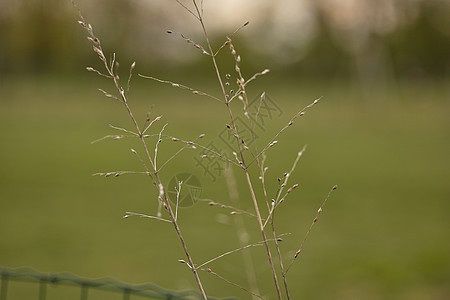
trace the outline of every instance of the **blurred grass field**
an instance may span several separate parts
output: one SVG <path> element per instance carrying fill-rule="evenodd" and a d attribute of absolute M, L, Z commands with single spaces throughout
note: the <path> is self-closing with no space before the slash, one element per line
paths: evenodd
<path fill-rule="evenodd" d="M 264 89 L 282 110 L 282 114 L 269 120 L 263 133 L 270 138 L 299 110 L 321 95 L 325 97 L 279 139 L 279 145 L 269 152 L 267 180 L 272 190 L 277 177 L 289 170 L 298 151 L 307 143 L 308 147 L 290 181 L 300 185 L 284 204 L 277 216 L 279 233 L 290 232 L 281 245 L 287 260 L 297 249 L 318 208 L 331 187 L 338 185 L 288 277 L 293 299 L 448 299 L 450 295 L 450 92 L 448 84 L 401 84 L 363 96 L 355 88 L 340 82 L 301 82 L 268 78 L 262 80 L 251 89 L 255 95 Z M 5 79 L 1 81 L 0 118 L 0 266 L 11 267 L 28 266 L 46 272 L 70 271 L 81 276 L 94 277 L 110 276 L 132 283 L 151 282 L 172 289 L 196 288 L 188 268 L 176 261 L 185 257 L 171 226 L 161 222 L 136 218 L 122 219 L 126 211 L 156 214 L 156 193 L 147 177 L 134 175 L 115 178 L 93 177 L 92 173 L 116 170 L 140 170 L 141 166 L 128 148 L 137 146 L 133 139 L 89 143 L 108 134 L 117 134 L 108 124 L 130 128 L 131 124 L 119 103 L 103 97 L 96 88 L 108 89 L 108 82 L 90 74 L 81 79 L 67 76 Z M 157 128 L 168 122 L 166 133 L 185 139 L 192 139 L 203 133 L 207 134 L 203 142 L 215 141 L 227 122 L 224 107 L 212 101 L 142 79 L 134 79 L 130 102 L 141 121 L 151 109 L 153 116 L 164 115 Z M 198 203 L 192 207 L 180 210 L 180 222 L 195 261 L 201 262 L 239 246 L 233 222 L 224 210 Z M 223 175 L 212 182 L 194 162 L 195 151 L 187 151 L 163 170 L 162 178 L 167 181 L 178 172 L 192 172 L 202 181 L 203 197 L 228 204 L 228 193 Z M 211 265 L 213 270 L 236 282 L 245 282 L 241 254 L 235 254 Z M 247 300 L 249 295 L 203 272 L 207 293 L 216 296 L 237 296 Z M 264 248 L 251 248 L 262 294 L 270 293 L 272 286 L 269 270 L 264 260 Z M 160 147 L 161 160 L 175 149 L 175 143 L 163 142 Z M 239 189 L 242 208 L 252 208 L 243 184 Z M 261 240 L 254 224 L 246 219 L 253 242 Z M 206 83 L 188 77 L 187 83 L 200 88 Z M 206 82 L 210 89 L 214 90 L 214 83 Z"/>

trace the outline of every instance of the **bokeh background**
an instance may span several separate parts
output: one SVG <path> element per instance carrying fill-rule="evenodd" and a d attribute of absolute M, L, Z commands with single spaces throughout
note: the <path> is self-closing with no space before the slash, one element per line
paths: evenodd
<path fill-rule="evenodd" d="M 299 185 L 277 214 L 278 233 L 288 233 L 281 246 L 287 262 L 298 248 L 316 212 L 332 185 L 338 185 L 288 277 L 294 299 L 450 299 L 450 5 L 450 0 L 400 0 L 364 1 L 340 0 L 226 1 L 204 0 L 205 19 L 215 48 L 242 23 L 251 22 L 232 39 L 242 59 L 241 67 L 246 77 L 268 68 L 272 71 L 248 87 L 253 100 L 264 90 L 272 106 L 258 130 L 257 144 L 263 145 L 302 108 L 323 95 L 322 100 L 278 140 L 279 144 L 267 153 L 269 193 L 276 193 L 276 178 L 288 171 L 299 150 L 307 143 L 308 147 L 289 183 Z M 93 177 L 94 172 L 142 169 L 141 165 L 128 149 L 141 150 L 133 139 L 93 141 L 110 134 L 119 134 L 107 126 L 133 127 L 120 103 L 104 98 L 97 89 L 114 90 L 109 81 L 85 70 L 86 66 L 102 67 L 78 23 L 78 15 L 69 0 L 0 0 L 0 266 L 13 268 L 27 266 L 46 272 L 66 271 L 92 278 L 109 276 L 133 283 L 152 282 L 171 289 L 196 289 L 190 270 L 176 261 L 184 256 L 173 229 L 165 223 L 139 218 L 122 219 L 127 210 L 155 215 L 157 208 L 157 192 L 145 176 L 132 175 L 115 178 Z M 138 73 L 179 82 L 216 95 L 221 94 L 209 59 L 177 35 L 165 33 L 168 29 L 179 32 L 203 45 L 201 30 L 194 18 L 174 1 L 133 0 L 112 2 L 107 0 L 79 1 L 79 6 L 88 22 L 92 24 L 107 54 L 116 52 L 125 79 L 130 64 L 136 60 Z M 222 136 L 228 118 L 224 107 L 211 100 L 136 76 L 132 82 L 130 103 L 141 123 L 148 116 L 164 115 L 155 132 L 168 122 L 165 133 L 190 140 L 205 132 L 204 143 L 233 156 Z M 199 203 L 180 210 L 180 222 L 195 260 L 201 262 L 240 246 L 234 221 L 227 210 Z M 167 183 L 175 175 L 186 171 L 200 178 L 203 198 L 230 204 L 225 177 L 212 163 L 203 168 L 196 160 L 201 151 L 187 151 L 165 167 L 162 177 Z M 247 287 L 242 254 L 238 253 L 210 265 L 220 274 Z M 263 247 L 250 249 L 261 293 L 273 300 L 272 285 Z M 249 300 L 250 295 L 203 272 L 207 293 L 216 296 L 234 296 Z M 236 169 L 241 208 L 251 210 L 249 195 Z M 219 58 L 223 73 L 233 74 L 234 64 L 227 48 Z M 28 299 L 36 291 L 10 286 L 9 299 Z M 175 143 L 163 142 L 160 146 L 161 162 L 179 148 Z M 251 242 L 260 241 L 255 221 L 244 217 Z M 236 114 L 243 111 L 237 102 Z"/>

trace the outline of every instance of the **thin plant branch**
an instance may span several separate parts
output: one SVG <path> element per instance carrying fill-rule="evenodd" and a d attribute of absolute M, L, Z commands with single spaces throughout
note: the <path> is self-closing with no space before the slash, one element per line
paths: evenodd
<path fill-rule="evenodd" d="M 214 54 L 214 56 L 217 56 L 220 51 L 229 44 L 229 42 L 234 35 L 239 31 L 250 23 L 248 20 L 247 22 L 246 22 L 235 30 L 232 34 L 228 36 L 226 40 L 219 48 Z"/>
<path fill-rule="evenodd" d="M 104 74 L 92 67 L 86 67 L 86 70 L 90 72 L 94 72 L 101 76 L 111 79 L 112 77 L 108 75 Z"/>
<path fill-rule="evenodd" d="M 136 62 L 133 62 L 130 67 L 128 80 L 127 81 L 127 93 L 129 93 L 131 81 L 133 73 L 133 71 L 136 65 Z"/>
<path fill-rule="evenodd" d="M 266 69 L 261 72 L 259 72 L 255 74 L 249 79 L 242 84 L 242 87 L 246 87 L 248 84 L 254 80 L 259 76 L 266 75 L 271 70 L 267 69 Z M 230 102 L 237 97 L 239 97 L 242 93 L 243 91 L 240 87 L 238 90 L 237 89 L 231 98 L 230 98 L 228 102 Z"/>
<path fill-rule="evenodd" d="M 258 285 L 257 278 L 254 265 L 250 251 L 243 251 L 242 254 L 244 262 L 244 266 L 247 274 L 247 279 L 251 290 L 255 295 L 259 295 L 260 291 Z M 235 207 L 239 206 L 239 197 L 236 180 L 233 174 L 233 169 L 229 165 L 224 172 L 225 177 L 230 201 Z M 250 236 L 246 228 L 245 223 L 244 217 L 240 214 L 233 218 L 236 226 L 239 243 L 240 246 L 243 247 L 248 244 Z"/>
<path fill-rule="evenodd" d="M 168 124 L 166 123 L 162 128 L 160 132 L 159 131 L 158 139 L 155 145 L 154 153 L 154 157 L 153 162 L 155 170 L 157 170 L 157 161 L 158 147 L 159 145 L 162 141 L 161 136 L 165 128 Z"/>
<path fill-rule="evenodd" d="M 109 65 L 105 56 L 99 39 L 94 35 L 92 26 L 86 22 L 74 0 L 71 2 L 78 11 L 80 20 L 78 23 L 87 31 L 89 40 L 93 43 L 93 50 L 98 56 L 103 63 L 108 75 L 112 77 L 113 82 L 116 89 L 119 93 L 121 97 L 120 98 L 134 125 L 138 136 L 141 142 L 152 170 L 154 171 L 155 180 L 159 190 L 159 197 L 164 203 L 170 218 L 170 221 L 173 225 L 186 256 L 188 262 L 192 267 L 191 269 L 203 299 L 208 300 L 197 270 L 194 265 L 191 255 L 186 245 L 186 243 L 174 214 L 171 208 L 169 200 L 157 171 L 156 167 L 153 161 L 146 143 L 145 138 L 131 109 L 130 108 L 126 94 L 120 83 L 120 78 L 117 72 L 119 64 L 115 60 L 115 55 L 114 53 Z"/>
<path fill-rule="evenodd" d="M 326 197 L 317 211 L 317 212 L 311 224 L 302 241 L 300 244 L 299 249 L 298 249 L 289 265 L 286 269 L 285 274 L 289 271 L 291 267 L 302 251 L 305 243 L 309 236 L 314 226 L 317 222 L 320 214 L 323 210 L 324 207 L 326 203 L 330 197 L 332 192 L 337 189 L 337 185 L 336 185 L 331 188 Z"/>
<path fill-rule="evenodd" d="M 251 196 L 258 222 L 261 234 L 263 238 L 264 243 L 275 286 L 277 293 L 278 299 L 282 300 L 282 297 L 275 268 L 273 263 L 271 251 L 268 242 L 265 231 L 264 230 L 263 223 L 259 208 L 258 202 L 254 191 L 249 173 L 247 167 L 248 167 L 245 163 L 244 156 L 236 124 L 235 119 L 228 100 L 227 94 L 220 72 L 215 56 L 213 55 L 214 51 L 213 51 L 205 25 L 199 13 L 198 18 L 200 24 L 203 30 L 204 35 L 208 48 L 209 52 L 211 53 L 211 59 L 215 70 L 220 87 L 222 91 L 227 109 L 230 117 L 231 123 L 238 146 L 242 164 L 242 168 L 244 169 L 246 180 Z M 193 0 L 195 6 L 198 10 L 195 0 Z"/>
<path fill-rule="evenodd" d="M 199 148 L 203 150 L 212 154 L 213 155 L 205 154 L 200 157 L 201 158 L 212 158 L 210 157 L 220 158 L 222 161 L 233 164 L 239 167 L 241 167 L 239 164 L 214 150 L 195 142 L 196 141 L 204 137 L 203 133 L 193 141 L 189 141 L 174 137 L 170 136 L 162 136 L 165 138 L 170 139 L 175 142 L 180 142 L 185 144 L 185 146 L 181 148 L 169 158 L 165 161 L 159 169 L 158 171 L 159 171 L 169 162 L 173 159 L 182 151 L 189 148 L 194 149 Z"/>
<path fill-rule="evenodd" d="M 186 37 L 184 34 L 171 30 L 169 30 L 165 31 L 169 34 L 177 34 L 184 39 L 187 43 L 191 44 L 197 49 L 201 50 L 202 52 L 202 54 L 207 55 L 209 56 L 210 54 L 205 50 L 203 46 L 202 46 L 198 43 L 197 43 L 190 38 Z"/>
<path fill-rule="evenodd" d="M 159 116 L 157 117 L 150 122 L 145 128 L 142 133 L 145 134 L 145 133 L 153 124 L 154 123 L 160 120 L 161 120 L 162 116 Z"/>
<path fill-rule="evenodd" d="M 280 189 L 278 190 L 277 195 L 271 209 L 269 213 L 269 215 L 264 226 L 265 227 L 273 212 L 284 200 L 288 193 L 289 192 L 293 190 L 293 188 L 289 189 L 287 193 L 280 199 L 281 194 L 283 190 L 286 186 L 289 179 L 291 175 L 294 171 L 301 157 L 305 151 L 307 147 L 307 145 L 305 145 L 298 153 L 296 158 L 292 166 L 290 171 L 287 173 L 285 173 L 284 180 L 284 182 L 280 185 Z M 297 186 L 293 185 L 294 189 Z"/>
<path fill-rule="evenodd" d="M 185 90 L 189 90 L 190 91 L 194 94 L 196 95 L 205 96 L 217 101 L 222 102 L 224 102 L 222 100 L 214 96 L 209 94 L 181 84 L 166 80 L 159 79 L 154 77 L 140 74 L 137 75 L 143 78 L 149 79 L 162 83 L 170 84 L 171 86 Z"/>
<path fill-rule="evenodd" d="M 100 172 L 92 174 L 92 176 L 101 176 L 108 177 L 112 176 L 114 177 L 118 177 L 125 174 L 136 174 L 140 175 L 144 174 L 145 175 L 149 175 L 149 173 L 147 170 L 146 172 L 140 171 L 111 171 L 109 172 Z"/>
<path fill-rule="evenodd" d="M 304 115 L 307 110 L 311 108 L 315 105 L 320 101 L 322 97 L 319 98 L 315 100 L 310 104 L 305 107 L 290 119 L 290 121 L 279 131 L 263 149 L 261 152 L 256 155 L 256 157 L 248 164 L 250 165 L 263 153 L 269 148 L 276 144 L 278 136 L 282 133 L 294 123 L 295 119 Z"/>
<path fill-rule="evenodd" d="M 121 100 L 115 96 L 102 89 L 98 89 L 99 91 L 103 93 L 105 97 L 110 98 L 111 98 L 120 102 L 121 102 Z"/>
<path fill-rule="evenodd" d="M 205 271 L 215 276 L 229 284 L 234 286 L 260 299 L 264 299 L 263 297 L 247 289 L 240 285 L 233 282 L 218 274 L 209 268 L 205 268 L 207 269 L 201 269 L 199 270 Z"/>
<path fill-rule="evenodd" d="M 179 181 L 178 184 L 178 188 L 175 187 L 176 193 L 176 206 L 175 215 L 175 219 L 178 220 L 178 215 L 179 199 L 180 195 L 183 182 L 184 181 Z"/>
<path fill-rule="evenodd" d="M 192 15 L 193 15 L 198 21 L 201 16 L 200 14 L 200 16 L 196 14 L 190 9 L 180 1 L 178 0 L 176 0 L 176 2 Z M 195 4 L 195 1 L 194 2 Z"/>
<path fill-rule="evenodd" d="M 132 131 L 119 127 L 109 124 L 109 128 L 110 127 L 117 130 L 121 131 L 137 136 L 138 136 L 140 135 Z"/>
<path fill-rule="evenodd" d="M 131 216 L 135 216 L 145 218 L 155 219 L 158 220 L 170 223 L 173 221 L 166 219 L 160 217 L 147 215 L 139 213 L 130 212 L 126 212 L 126 214 L 122 217 L 125 218 L 129 218 Z"/>
<path fill-rule="evenodd" d="M 124 138 L 136 138 L 136 136 L 134 135 L 107 135 L 103 137 L 98 139 L 91 142 L 91 144 L 94 144 L 104 140 L 109 139 L 118 140 Z"/>
<path fill-rule="evenodd" d="M 206 203 L 210 206 L 217 206 L 221 208 L 233 210 L 230 213 L 230 214 L 235 215 L 239 214 L 243 214 L 256 218 L 256 215 L 245 210 L 240 209 L 233 206 L 227 205 L 220 203 L 207 199 L 201 199 L 198 201 L 204 202 L 208 202 Z"/>
<path fill-rule="evenodd" d="M 255 243 L 249 244 L 239 248 L 226 252 L 207 261 L 199 265 L 198 268 L 201 268 L 217 260 L 234 253 L 253 247 L 259 246 L 263 246 L 265 242 L 266 241 L 261 241 Z M 285 236 L 290 234 L 291 233 L 287 233 L 279 235 L 279 237 Z M 275 239 L 267 239 L 267 241 L 275 241 Z"/>
<path fill-rule="evenodd" d="M 154 186 L 156 183 L 152 173 L 148 167 L 146 163 L 141 157 L 137 151 L 131 148 L 131 152 L 136 155 L 136 156 L 143 166 L 146 171 L 146 174 L 151 177 Z M 160 216 L 160 210 L 158 210 L 158 216 Z"/>

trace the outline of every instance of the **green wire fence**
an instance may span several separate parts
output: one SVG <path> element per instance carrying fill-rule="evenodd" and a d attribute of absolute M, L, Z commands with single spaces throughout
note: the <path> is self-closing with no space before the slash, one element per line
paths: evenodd
<path fill-rule="evenodd" d="M 125 283 L 112 278 L 108 278 L 92 279 L 80 277 L 69 272 L 53 273 L 43 273 L 30 268 L 19 268 L 13 269 L 0 267 L 0 279 L 1 283 L 0 288 L 0 300 L 17 300 L 8 297 L 8 290 L 11 286 L 11 282 L 25 282 L 31 284 L 38 285 L 37 294 L 35 299 L 42 300 L 47 300 L 56 299 L 51 297 L 48 287 L 72 286 L 78 289 L 79 299 L 84 300 L 93 299 L 94 297 L 89 298 L 89 290 L 97 290 L 108 291 L 119 294 L 123 300 L 128 300 L 132 298 L 160 299 L 183 300 L 193 300 L 202 299 L 199 292 L 190 290 L 184 291 L 174 291 L 165 289 L 151 283 L 134 285 Z M 220 298 L 221 300 L 236 300 L 236 298 Z M 219 298 L 211 298 L 207 298 L 213 300 L 218 300 Z M 98 296 L 94 298 L 98 300 Z"/>

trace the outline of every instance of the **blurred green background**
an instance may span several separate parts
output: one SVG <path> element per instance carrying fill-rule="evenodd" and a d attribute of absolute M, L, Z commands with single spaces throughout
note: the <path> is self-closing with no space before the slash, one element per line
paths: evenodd
<path fill-rule="evenodd" d="M 275 108 L 257 128 L 257 144 L 263 146 L 296 112 L 322 95 L 324 99 L 280 137 L 278 145 L 267 153 L 267 180 L 270 194 L 276 191 L 276 178 L 289 170 L 298 152 L 306 143 L 308 147 L 289 183 L 300 185 L 279 210 L 277 228 L 279 233 L 290 232 L 281 245 L 287 263 L 298 248 L 316 212 L 332 185 L 338 185 L 288 277 L 293 299 L 450 299 L 450 40 L 449 1 L 276 1 L 205 1 L 205 18 L 215 47 L 246 20 L 251 22 L 234 40 L 245 78 L 268 67 L 272 71 L 248 87 L 253 100 L 264 90 Z M 1 0 L 0 11 L 0 267 L 29 266 L 45 272 L 69 271 L 87 277 L 111 276 L 131 283 L 152 282 L 171 289 L 196 289 L 190 270 L 176 260 L 185 258 L 173 229 L 165 223 L 139 218 L 122 219 L 127 210 L 154 215 L 157 209 L 156 191 L 146 176 L 92 177 L 92 173 L 117 170 L 141 170 L 141 165 L 129 148 L 143 152 L 133 139 L 93 141 L 109 134 L 120 134 L 107 126 L 133 127 L 120 102 L 104 98 L 96 89 L 114 90 L 109 80 L 85 71 L 85 66 L 102 67 L 78 23 L 76 10 L 67 1 L 47 0 L 23 1 Z M 80 1 L 80 7 L 108 53 L 117 52 L 124 79 L 133 60 L 137 62 L 136 72 L 178 82 L 217 95 L 221 94 L 209 60 L 181 38 L 164 33 L 168 29 L 183 33 L 202 44 L 201 33 L 194 19 L 173 1 L 95 1 Z M 154 129 L 157 133 L 166 122 L 166 134 L 190 140 L 205 132 L 204 145 L 212 145 L 232 157 L 231 151 L 222 138 L 228 114 L 220 103 L 136 76 L 133 80 L 129 103 L 142 124 L 150 110 L 152 116 L 164 115 Z M 199 203 L 179 211 L 180 222 L 195 261 L 199 263 L 240 246 L 230 211 Z M 195 160 L 202 152 L 188 150 L 164 168 L 162 176 L 165 183 L 178 173 L 189 172 L 201 179 L 203 197 L 230 204 L 224 175 L 209 166 L 215 177 L 207 174 Z M 210 264 L 212 269 L 229 279 L 247 286 L 241 253 Z M 251 248 L 261 294 L 273 299 L 272 285 L 263 247 Z M 208 295 L 250 298 L 247 294 L 206 273 L 201 273 Z M 242 208 L 252 210 L 243 179 L 235 169 Z M 10 299 L 25 299 L 38 294 L 33 290 L 10 287 Z M 234 75 L 232 58 L 226 49 L 219 57 L 223 72 Z M 164 141 L 160 146 L 161 163 L 177 150 L 178 144 Z M 244 217 L 252 242 L 260 241 L 255 221 Z M 243 113 L 239 103 L 235 104 L 235 114 Z"/>

